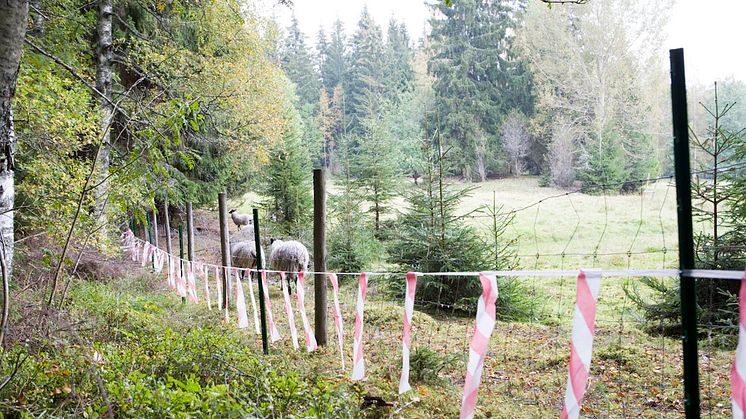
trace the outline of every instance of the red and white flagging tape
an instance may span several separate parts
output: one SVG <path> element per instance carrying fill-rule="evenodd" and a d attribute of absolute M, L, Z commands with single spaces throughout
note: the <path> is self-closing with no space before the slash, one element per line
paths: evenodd
<path fill-rule="evenodd" d="M 399 387 L 399 395 L 412 389 L 409 382 L 411 324 L 413 316 L 414 305 L 417 277 L 413 271 L 406 274 L 406 286 L 405 299 L 404 316 L 402 338 L 402 368 Z"/>
<path fill-rule="evenodd" d="M 490 338 L 496 322 L 496 304 L 498 293 L 496 277 L 480 274 L 480 280 L 483 291 L 478 300 L 476 323 L 470 345 L 469 355 L 460 415 L 461 419 L 474 417 L 478 390 L 480 384 L 482 372 Z"/>
<path fill-rule="evenodd" d="M 731 371 L 731 389 L 732 417 L 740 419 L 744 418 L 744 413 L 746 410 L 746 273 L 744 273 L 739 292 L 739 334 L 737 347 L 734 362 Z"/>
<path fill-rule="evenodd" d="M 601 270 L 581 270 L 577 279 L 576 304 L 573 319 L 571 342 L 571 350 L 566 391 L 561 417 L 562 419 L 571 418 L 578 418 L 583 397 L 585 393 L 590 371 L 593 343 L 595 332 L 596 305 L 601 283 Z"/>
<path fill-rule="evenodd" d="M 284 301 L 284 305 L 288 319 L 289 326 L 291 334 L 291 338 L 294 349 L 299 349 L 297 332 L 294 315 L 288 291 L 285 272 L 280 272 L 280 280 Z"/>
<path fill-rule="evenodd" d="M 342 369 L 345 370 L 344 341 L 344 337 L 343 324 L 339 300 L 339 288 L 337 275 L 329 272 L 328 277 L 331 283 L 333 291 L 333 312 L 339 347 L 341 360 Z"/>
<path fill-rule="evenodd" d="M 363 352 L 363 320 L 364 306 L 367 289 L 367 273 L 364 272 L 360 274 L 356 308 L 356 314 L 354 328 L 353 355 L 353 364 L 351 380 L 361 380 L 364 378 L 365 372 Z"/>
<path fill-rule="evenodd" d="M 266 272 L 262 271 L 261 274 L 261 285 L 263 288 L 263 292 L 265 301 L 267 321 L 268 321 L 270 336 L 270 340 L 274 343 L 280 339 L 280 335 L 274 322 L 271 307 L 269 296 L 269 290 L 267 284 Z"/>
<path fill-rule="evenodd" d="M 248 328 L 249 324 L 243 287 L 238 271 L 235 268 L 233 271 L 235 278 L 235 284 L 236 294 L 235 292 L 238 327 L 241 328 Z"/>
<path fill-rule="evenodd" d="M 298 307 L 303 325 L 307 351 L 310 352 L 314 351 L 317 347 L 317 342 L 314 333 L 310 326 L 305 309 L 304 300 L 305 295 L 304 288 L 304 272 L 299 272 L 297 275 L 297 290 L 296 294 Z"/>

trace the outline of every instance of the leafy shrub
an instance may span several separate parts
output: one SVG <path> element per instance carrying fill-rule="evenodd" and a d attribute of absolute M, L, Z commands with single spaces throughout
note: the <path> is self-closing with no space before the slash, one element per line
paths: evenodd
<path fill-rule="evenodd" d="M 444 370 L 454 365 L 458 359 L 458 355 L 455 354 L 447 355 L 442 354 L 423 347 L 416 347 L 410 357 L 410 376 L 412 380 L 416 382 L 437 383 L 440 381 L 440 373 Z"/>

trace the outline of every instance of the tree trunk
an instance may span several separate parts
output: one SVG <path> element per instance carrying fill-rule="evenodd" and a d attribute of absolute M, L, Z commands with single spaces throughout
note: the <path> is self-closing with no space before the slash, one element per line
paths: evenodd
<path fill-rule="evenodd" d="M 2 241 L 0 256 L 3 260 L 2 278 L 3 282 L 3 310 L 0 337 L 4 337 L 4 332 L 7 325 L 7 315 L 9 303 L 8 286 L 12 272 L 12 267 L 14 243 L 14 153 L 16 139 L 13 126 L 12 100 L 14 96 L 20 63 L 23 43 L 27 26 L 28 11 L 29 5 L 27 0 L 1 0 L 0 5 L 0 241 Z"/>
<path fill-rule="evenodd" d="M 100 98 L 100 130 L 102 137 L 102 142 L 96 157 L 98 172 L 98 186 L 94 192 L 96 213 L 98 217 L 98 223 L 101 227 L 101 237 L 105 238 L 107 234 L 107 227 L 106 200 L 109 190 L 108 176 L 109 172 L 111 145 L 111 127 L 114 109 L 112 105 L 112 59 L 113 55 L 112 48 L 112 0 L 98 0 L 96 59 L 96 87 L 105 97 Z"/>

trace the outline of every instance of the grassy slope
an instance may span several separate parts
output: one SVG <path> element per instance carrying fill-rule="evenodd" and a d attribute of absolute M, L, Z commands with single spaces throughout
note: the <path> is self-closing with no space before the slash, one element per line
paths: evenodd
<path fill-rule="evenodd" d="M 273 345 L 269 357 L 260 354 L 260 343 L 251 332 L 224 325 L 220 314 L 200 306 L 185 305 L 159 282 L 147 276 L 135 275 L 110 284 L 80 283 L 73 286 L 65 324 L 86 320 L 75 328 L 80 340 L 65 332 L 57 332 L 33 342 L 34 354 L 13 382 L 0 395 L 0 407 L 7 413 L 67 415 L 87 413 L 91 417 L 105 407 L 94 377 L 100 376 L 112 407 L 122 416 L 241 415 L 356 416 L 362 394 L 378 396 L 393 403 L 393 407 L 363 410 L 365 416 L 452 417 L 458 414 L 472 320 L 445 312 L 416 312 L 413 326 L 411 379 L 414 390 L 400 397 L 396 393 L 400 373 L 402 305 L 382 292 L 380 279 L 372 276 L 365 316 L 366 381 L 359 385 L 348 382 L 356 290 L 355 281 L 343 278 L 341 301 L 346 332 L 345 353 L 348 371 L 341 370 L 335 332 L 330 330 L 330 345 L 312 354 L 291 349 L 281 295 L 275 286 L 271 287 L 272 310 L 283 339 Z M 478 416 L 527 417 L 556 416 L 561 407 L 567 371 L 569 330 L 574 299 L 574 278 L 523 278 L 522 282 L 537 303 L 535 321 L 527 323 L 498 322 L 490 344 L 478 404 Z M 590 386 L 582 414 L 586 417 L 681 417 L 680 345 L 677 340 L 648 336 L 639 330 L 639 316 L 624 295 L 620 279 L 603 280 Z M 660 182 L 640 195 L 606 197 L 597 197 L 575 194 L 550 200 L 517 214 L 513 232 L 519 236 L 519 254 L 562 252 L 590 253 L 599 242 L 599 252 L 659 249 L 665 241 L 667 248 L 675 248 L 675 203 L 672 188 L 666 197 L 666 185 Z M 492 181 L 480 185 L 463 207 L 464 212 L 492 201 L 493 191 L 506 207 L 513 210 L 564 191 L 537 187 L 535 178 Z M 701 355 L 704 410 L 714 417 L 727 417 L 729 405 L 727 379 L 732 352 L 706 348 Z M 198 219 L 198 256 L 217 261 L 214 214 L 202 214 Z M 572 268 L 593 264 L 593 258 L 567 256 L 563 258 L 522 258 L 524 268 Z M 663 267 L 659 254 L 598 258 L 597 266 Z M 306 292 L 308 315 L 312 318 L 313 292 Z M 91 365 L 95 349 L 103 355 L 103 363 Z M 234 205 L 249 208 L 255 196 Z M 609 221 L 603 239 L 599 240 L 607 212 Z M 669 253 L 666 266 L 675 265 L 675 255 Z M 3 373 L 10 371 L 10 362 L 4 362 Z M 489 220 L 474 218 L 472 222 L 482 224 Z"/>

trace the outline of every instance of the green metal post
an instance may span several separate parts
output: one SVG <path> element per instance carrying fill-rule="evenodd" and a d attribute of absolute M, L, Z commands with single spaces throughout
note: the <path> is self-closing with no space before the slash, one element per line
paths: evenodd
<path fill-rule="evenodd" d="M 184 254 L 183 231 L 183 224 L 180 224 L 178 229 L 179 233 L 180 259 L 179 268 L 180 278 L 183 278 L 184 261 Z M 186 298 L 182 296 L 182 303 L 185 304 L 186 302 Z"/>
<path fill-rule="evenodd" d="M 670 53 L 672 112 L 678 223 L 679 263 L 680 269 L 694 269 L 695 265 L 692 217 L 690 165 L 687 105 L 684 58 L 683 49 L 672 49 Z M 680 287 L 683 357 L 684 401 L 686 419 L 700 418 L 700 405 L 698 363 L 696 286 L 695 279 L 680 275 Z"/>
<path fill-rule="evenodd" d="M 261 330 L 263 351 L 265 355 L 268 354 L 268 348 L 267 329 L 265 313 L 265 305 L 263 279 L 260 273 L 257 279 L 259 286 L 260 323 L 261 325 Z M 256 253 L 256 268 L 259 272 L 263 269 L 263 264 L 261 247 L 259 222 L 258 209 L 254 208 L 253 211 L 253 221 L 255 237 Z"/>

